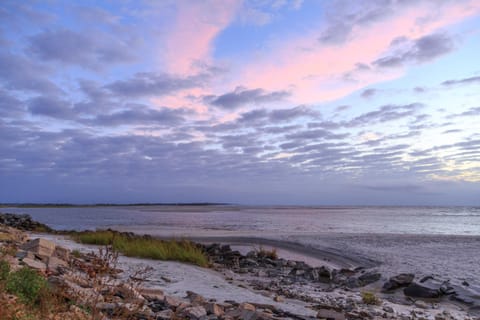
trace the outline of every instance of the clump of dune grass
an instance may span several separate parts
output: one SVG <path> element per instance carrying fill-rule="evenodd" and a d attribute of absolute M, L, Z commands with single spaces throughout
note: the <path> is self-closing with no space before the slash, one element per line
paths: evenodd
<path fill-rule="evenodd" d="M 278 259 L 278 255 L 277 250 L 276 248 L 271 248 L 270 250 L 266 249 L 262 246 L 258 247 L 260 248 L 254 248 L 255 251 L 257 255 L 257 257 L 262 258 L 266 258 L 274 260 Z"/>
<path fill-rule="evenodd" d="M 127 256 L 160 260 L 170 260 L 191 263 L 204 267 L 208 266 L 208 259 L 200 247 L 188 240 L 160 240 L 149 237 L 130 235 L 109 230 L 99 230 L 93 231 L 77 232 L 72 234 L 72 238 L 76 241 L 84 244 L 103 245 L 110 245 L 116 250 Z"/>

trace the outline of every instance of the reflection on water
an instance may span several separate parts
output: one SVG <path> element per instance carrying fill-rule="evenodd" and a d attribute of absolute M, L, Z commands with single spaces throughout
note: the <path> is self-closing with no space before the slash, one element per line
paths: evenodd
<path fill-rule="evenodd" d="M 230 206 L 208 207 L 173 207 L 153 206 L 139 207 L 84 207 L 62 208 L 4 208 L 2 212 L 28 213 L 34 218 L 57 229 L 88 229 L 103 228 L 116 225 L 156 229 L 165 229 L 183 231 L 207 230 L 249 232 L 258 232 L 274 234 L 331 233 L 378 233 L 425 234 L 480 235 L 480 208 L 472 207 L 308 207 L 246 207 Z"/>

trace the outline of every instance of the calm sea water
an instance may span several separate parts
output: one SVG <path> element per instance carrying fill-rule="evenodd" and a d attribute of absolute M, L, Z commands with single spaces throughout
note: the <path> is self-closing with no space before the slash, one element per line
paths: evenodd
<path fill-rule="evenodd" d="M 3 208 L 1 212 L 27 213 L 37 220 L 47 224 L 56 229 L 91 229 L 117 226 L 141 228 L 145 230 L 169 230 L 181 232 L 201 231 L 208 232 L 243 232 L 265 234 L 310 234 L 333 233 L 357 233 L 447 235 L 480 235 L 480 207 L 257 207 L 225 206 L 199 207 L 169 206 L 139 206 L 137 207 L 84 207 L 62 208 Z"/>

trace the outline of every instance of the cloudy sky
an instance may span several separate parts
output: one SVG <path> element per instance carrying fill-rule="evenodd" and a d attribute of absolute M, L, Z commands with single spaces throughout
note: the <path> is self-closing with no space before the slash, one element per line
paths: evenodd
<path fill-rule="evenodd" d="M 202 201 L 253 204 L 459 204 L 480 205 L 480 4 L 479 0 L 421 0 L 323 1 L 310 0 L 126 1 L 0 1 L 0 202 L 187 202 Z"/>

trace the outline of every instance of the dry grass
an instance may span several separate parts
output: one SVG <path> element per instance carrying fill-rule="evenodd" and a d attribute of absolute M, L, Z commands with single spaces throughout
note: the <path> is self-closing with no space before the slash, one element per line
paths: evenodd
<path fill-rule="evenodd" d="M 270 250 L 266 249 L 261 246 L 257 249 L 256 247 L 255 250 L 255 251 L 258 257 L 262 258 L 266 258 L 274 260 L 278 259 L 278 255 L 277 250 L 276 248 L 271 248 Z"/>
<path fill-rule="evenodd" d="M 381 302 L 379 298 L 373 293 L 371 292 L 370 292 L 365 291 L 361 292 L 361 295 L 363 303 L 371 305 L 379 305 Z"/>

